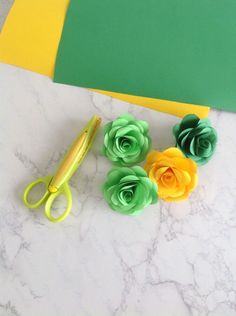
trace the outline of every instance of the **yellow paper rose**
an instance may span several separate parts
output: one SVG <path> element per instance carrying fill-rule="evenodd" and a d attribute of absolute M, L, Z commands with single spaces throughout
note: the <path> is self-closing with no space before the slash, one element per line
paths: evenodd
<path fill-rule="evenodd" d="M 178 201 L 186 199 L 196 186 L 198 181 L 197 170 L 197 166 L 195 162 L 190 159 L 185 157 L 179 149 L 175 148 L 169 148 L 163 152 L 153 151 L 149 153 L 147 157 L 147 161 L 145 167 L 150 179 L 155 181 L 158 185 L 159 197 L 166 201 L 170 202 L 174 201 Z"/>

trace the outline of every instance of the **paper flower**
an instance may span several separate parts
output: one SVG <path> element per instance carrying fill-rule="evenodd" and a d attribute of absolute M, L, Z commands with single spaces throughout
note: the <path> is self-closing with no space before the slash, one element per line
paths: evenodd
<path fill-rule="evenodd" d="M 147 162 L 145 168 L 148 173 L 150 179 L 156 181 L 158 187 L 158 191 L 159 197 L 168 202 L 183 200 L 188 198 L 189 194 L 193 191 L 197 184 L 198 178 L 196 173 L 197 169 L 196 163 L 192 160 L 185 157 L 181 151 L 177 148 L 170 148 L 162 152 L 154 151 L 148 154 L 147 158 Z"/>
<path fill-rule="evenodd" d="M 217 134 L 215 129 L 211 125 L 210 121 L 207 119 L 199 119 L 195 114 L 191 114 L 184 117 L 180 124 L 175 125 L 173 129 L 173 133 L 176 139 L 176 147 L 182 150 L 185 156 L 195 161 L 198 165 L 202 165 L 208 162 L 211 158 L 215 150 L 216 145 L 217 141 Z"/>
<path fill-rule="evenodd" d="M 151 181 L 148 177 L 144 169 L 138 166 L 130 168 L 126 167 L 118 167 L 114 168 L 108 173 L 106 181 L 103 186 L 103 192 L 106 200 L 110 207 L 114 210 L 121 213 L 126 214 L 132 214 L 137 213 L 150 204 L 153 204 L 157 202 L 157 187 L 156 183 Z"/>
<path fill-rule="evenodd" d="M 121 116 L 117 119 L 105 125 L 104 130 L 104 144 L 102 149 L 102 153 L 110 160 L 118 165 L 123 166 L 132 165 L 140 162 L 144 160 L 148 151 L 149 151 L 151 144 L 151 140 L 148 133 L 149 129 L 148 123 L 144 121 L 140 120 L 136 120 L 132 115 L 126 114 Z"/>

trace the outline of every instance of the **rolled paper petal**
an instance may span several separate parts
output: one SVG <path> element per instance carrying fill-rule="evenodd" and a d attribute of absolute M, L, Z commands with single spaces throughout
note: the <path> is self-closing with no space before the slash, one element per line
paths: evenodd
<path fill-rule="evenodd" d="M 149 135 L 149 127 L 147 122 L 140 120 L 136 120 L 132 115 L 128 114 L 124 114 L 115 120 L 105 125 L 104 130 L 104 140 L 102 149 L 101 153 L 114 163 L 121 166 L 130 166 L 140 162 L 144 160 L 151 146 L 151 139 Z"/>
<path fill-rule="evenodd" d="M 195 161 L 199 165 L 203 165 L 207 163 L 212 157 L 215 151 L 216 146 L 217 142 L 217 134 L 215 129 L 211 126 L 211 122 L 207 119 L 200 119 L 195 115 L 192 114 L 185 116 L 181 122 L 173 127 L 173 133 L 176 139 L 176 147 L 182 151 L 185 156 Z"/>
<path fill-rule="evenodd" d="M 151 204 L 156 203 L 158 199 L 157 188 L 157 184 L 149 179 L 145 170 L 139 166 L 135 166 L 131 168 L 125 167 L 117 167 L 112 169 L 107 175 L 107 179 L 102 188 L 104 196 L 109 206 L 115 211 L 119 212 L 123 214 L 136 214 L 141 211 L 146 207 Z"/>
<path fill-rule="evenodd" d="M 148 154 L 145 169 L 148 173 L 150 179 L 156 182 L 158 186 L 158 194 L 160 198 L 164 200 L 169 202 L 178 201 L 182 200 L 187 199 L 190 194 L 195 188 L 197 184 L 198 177 L 197 176 L 197 167 L 196 163 L 192 160 L 188 158 L 184 157 L 183 153 L 177 148 L 170 148 L 162 152 L 154 151 Z"/>

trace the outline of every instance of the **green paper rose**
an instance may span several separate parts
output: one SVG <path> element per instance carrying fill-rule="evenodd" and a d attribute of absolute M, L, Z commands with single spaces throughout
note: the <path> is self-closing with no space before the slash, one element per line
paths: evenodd
<path fill-rule="evenodd" d="M 140 120 L 136 120 L 132 115 L 126 114 L 121 116 L 117 119 L 105 125 L 104 130 L 104 142 L 102 150 L 102 154 L 106 156 L 111 161 L 118 165 L 125 166 L 135 164 L 140 162 L 144 160 L 147 154 L 150 149 L 151 144 L 151 140 L 149 134 L 149 127 L 147 122 Z"/>
<path fill-rule="evenodd" d="M 191 114 L 184 117 L 180 124 L 175 125 L 173 129 L 173 133 L 176 139 L 176 146 L 184 153 L 186 157 L 190 158 L 195 161 L 198 165 L 202 165 L 208 162 L 211 158 L 215 150 L 217 141 L 217 134 L 215 129 L 211 125 L 210 121 L 207 119 L 199 119 L 195 114 Z"/>
<path fill-rule="evenodd" d="M 144 169 L 138 166 L 135 166 L 131 168 L 125 167 L 118 167 L 114 168 L 108 173 L 106 181 L 103 186 L 103 190 L 104 196 L 107 202 L 112 209 L 123 214 L 132 214 L 140 212 L 144 208 L 149 205 L 157 202 L 157 187 L 156 183 L 152 181 L 148 178 L 147 174 Z"/>

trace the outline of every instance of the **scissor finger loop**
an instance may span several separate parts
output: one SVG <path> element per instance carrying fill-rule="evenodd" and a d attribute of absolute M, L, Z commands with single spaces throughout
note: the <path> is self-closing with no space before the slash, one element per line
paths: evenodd
<path fill-rule="evenodd" d="M 49 194 L 48 190 L 47 189 L 48 184 L 50 181 L 51 177 L 43 177 L 45 178 L 40 178 L 32 182 L 25 188 L 23 196 L 23 200 L 26 206 L 29 208 L 33 209 L 39 207 L 47 198 Z M 29 201 L 29 196 L 31 192 L 36 186 L 41 185 L 39 184 L 44 184 L 46 188 L 45 192 L 41 198 L 37 201 L 33 203 Z"/>
<path fill-rule="evenodd" d="M 69 214 L 71 210 L 72 206 L 72 196 L 68 183 L 64 183 L 62 187 L 57 192 L 53 193 L 50 194 L 46 202 L 45 207 L 45 216 L 51 221 L 55 223 L 57 223 L 63 221 Z M 57 197 L 61 195 L 63 195 L 66 197 L 67 203 L 66 209 L 64 210 L 63 214 L 57 217 L 54 217 L 52 214 L 52 207 Z"/>

